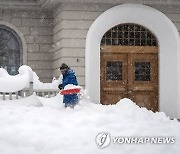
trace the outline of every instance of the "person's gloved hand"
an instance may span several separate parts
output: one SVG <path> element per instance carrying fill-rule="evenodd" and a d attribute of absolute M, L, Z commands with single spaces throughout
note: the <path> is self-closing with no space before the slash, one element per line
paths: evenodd
<path fill-rule="evenodd" d="M 62 84 L 59 84 L 58 87 L 61 91 L 63 89 Z"/>

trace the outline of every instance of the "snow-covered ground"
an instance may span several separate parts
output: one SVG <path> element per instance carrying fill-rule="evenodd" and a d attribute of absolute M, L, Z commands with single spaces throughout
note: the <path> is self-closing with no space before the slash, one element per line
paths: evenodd
<path fill-rule="evenodd" d="M 101 153 L 110 154 L 180 154 L 180 123 L 176 120 L 171 120 L 163 113 L 154 113 L 143 108 L 140 108 L 131 101 L 125 98 L 115 105 L 104 106 L 99 104 L 95 104 L 85 99 L 80 102 L 74 109 L 68 108 L 64 108 L 62 101 L 62 97 L 58 94 L 56 97 L 48 98 L 42 98 L 35 95 L 17 100 L 5 101 L 0 101 L 0 154 L 97 154 Z M 159 137 L 160 139 L 164 137 L 175 138 L 175 143 L 164 144 L 160 143 L 139 143 L 127 144 L 113 143 L 113 137 L 124 137 L 155 138 Z M 103 136 L 100 136 L 101 140 L 96 137 L 101 131 L 109 134 L 111 138 L 111 143 L 106 147 L 102 149 L 96 143 L 107 141 L 108 140 L 103 140 Z"/>

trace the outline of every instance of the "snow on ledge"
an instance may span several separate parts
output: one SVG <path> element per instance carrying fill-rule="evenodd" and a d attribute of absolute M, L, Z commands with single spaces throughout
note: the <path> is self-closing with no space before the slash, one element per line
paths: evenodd
<path fill-rule="evenodd" d="M 53 78 L 52 82 L 50 83 L 44 83 L 39 80 L 39 78 L 35 72 L 33 72 L 33 89 L 53 89 L 57 90 L 58 89 L 58 85 L 62 82 L 62 77 L 63 79 L 62 75 L 58 78 L 60 79 Z"/>
<path fill-rule="evenodd" d="M 0 69 L 0 92 L 16 92 L 28 87 L 29 87 L 29 81 L 32 81 L 32 69 L 28 66 L 24 65 L 20 67 L 18 71 L 20 73 L 17 75 L 13 76 L 8 74 L 8 73 L 5 69 L 1 68 Z"/>
<path fill-rule="evenodd" d="M 20 91 L 21 90 L 25 88 L 29 88 L 29 83 L 32 82 L 33 82 L 33 89 L 39 90 L 40 89 L 45 90 L 43 89 L 50 90 L 48 89 L 54 90 L 58 90 L 58 86 L 62 81 L 62 74 L 58 79 L 54 78 L 53 79 L 51 83 L 42 83 L 39 79 L 39 78 L 36 73 L 32 71 L 32 70 L 29 66 L 25 65 L 22 66 L 18 69 L 19 74 L 14 76 L 13 75 L 9 75 L 7 71 L 3 68 L 0 68 L 0 92 L 7 92 L 7 93 Z"/>

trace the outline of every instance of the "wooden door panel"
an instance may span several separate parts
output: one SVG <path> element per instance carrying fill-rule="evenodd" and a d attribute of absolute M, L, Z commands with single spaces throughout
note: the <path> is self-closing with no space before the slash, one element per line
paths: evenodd
<path fill-rule="evenodd" d="M 125 95 L 127 88 L 127 67 L 128 69 L 127 62 L 127 54 L 107 54 L 101 53 L 101 64 L 100 62 L 101 70 L 101 82 L 100 80 L 101 91 L 100 95 L 102 104 L 112 104 L 116 103 L 121 99 L 127 96 L 125 96 Z M 109 67 L 107 66 L 110 64 L 114 65 L 114 64 L 118 64 L 117 63 L 121 65 L 121 69 L 115 70 L 115 71 L 117 74 L 120 70 L 119 76 L 117 76 L 117 79 L 112 76 L 110 76 L 111 74 L 111 72 L 108 72 Z M 112 67 L 111 66 L 112 71 L 116 66 L 114 68 Z"/>
<path fill-rule="evenodd" d="M 115 104 L 120 101 L 120 99 L 126 98 L 127 96 L 125 92 L 115 91 L 103 91 L 101 94 L 101 103 L 105 105 L 111 104 Z"/>
<path fill-rule="evenodd" d="M 129 54 L 128 59 L 129 57 L 128 64 L 129 68 L 128 69 L 129 74 L 128 75 L 128 98 L 132 99 L 135 102 L 140 106 L 143 107 L 147 107 L 145 108 L 155 111 L 159 110 L 158 109 L 157 101 L 158 99 L 158 63 L 157 54 L 152 54 L 147 53 L 149 54 Z"/>
<path fill-rule="evenodd" d="M 101 104 L 113 104 L 117 103 L 120 99 L 125 98 L 129 98 L 135 102 L 141 107 L 145 107 L 153 111 L 158 111 L 158 56 L 157 51 L 158 51 L 157 47 L 128 47 L 113 47 L 107 46 L 109 47 L 105 47 L 101 53 L 101 59 L 100 63 L 101 73 L 101 79 L 100 83 L 101 89 L 100 93 L 101 99 Z M 115 75 L 110 75 L 113 74 L 117 74 L 118 71 L 116 69 L 115 73 L 112 71 L 115 69 L 121 65 L 120 74 L 123 76 L 117 76 L 117 80 Z M 112 65 L 118 64 L 117 67 L 109 67 L 109 64 Z"/>
<path fill-rule="evenodd" d="M 135 102 L 141 107 L 145 107 L 153 111 L 157 111 L 158 109 L 157 101 L 158 99 L 158 89 L 157 91 L 158 85 L 158 63 L 157 54 L 147 53 L 149 54 L 131 54 L 127 57 L 129 58 L 128 64 L 129 68 L 128 67 L 129 72 L 128 77 L 128 97 L 134 101 Z"/>
<path fill-rule="evenodd" d="M 157 97 L 158 97 L 156 92 L 150 91 L 152 92 L 148 91 L 147 92 L 145 91 L 139 91 L 141 92 L 135 91 L 137 92 L 128 92 L 128 98 L 129 98 L 137 104 L 137 105 L 141 107 L 145 107 L 150 110 L 155 111 L 159 110 L 158 109 L 158 104 L 157 99 L 158 101 Z"/>
<path fill-rule="evenodd" d="M 133 90 L 134 91 L 138 90 L 145 91 L 149 90 L 150 91 L 157 89 L 158 83 L 158 67 L 157 58 L 157 54 L 131 54 L 127 57 L 129 58 L 128 65 L 129 66 L 128 71 L 129 72 L 128 77 L 128 86 L 129 90 Z M 151 65 L 150 66 L 150 73 L 149 77 L 151 79 L 146 81 L 141 80 L 138 80 L 137 81 L 135 72 L 136 74 L 135 64 L 139 64 L 143 63 Z"/>
<path fill-rule="evenodd" d="M 113 87 L 114 89 L 114 86 L 119 87 L 126 89 L 127 79 L 127 55 L 125 54 L 101 54 L 101 80 L 104 88 L 108 88 Z M 108 81 L 107 76 L 107 63 L 109 62 L 118 62 L 122 63 L 122 79 L 118 80 L 113 80 L 109 79 Z"/>

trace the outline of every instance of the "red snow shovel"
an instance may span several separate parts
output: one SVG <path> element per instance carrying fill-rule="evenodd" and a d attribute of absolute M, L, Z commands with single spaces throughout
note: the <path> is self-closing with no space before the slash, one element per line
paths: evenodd
<path fill-rule="evenodd" d="M 65 89 L 60 91 L 60 94 L 63 95 L 77 94 L 80 92 L 81 88 L 75 88 L 71 89 Z"/>

